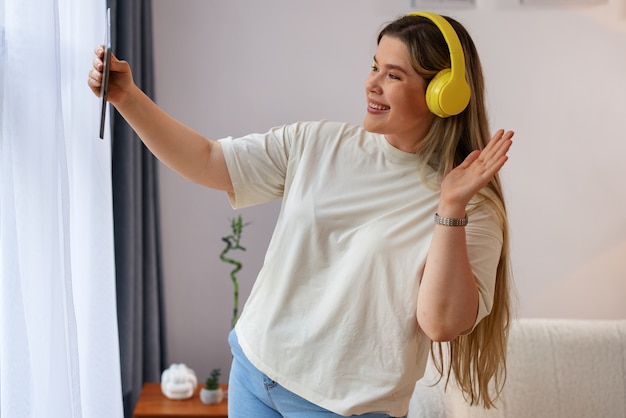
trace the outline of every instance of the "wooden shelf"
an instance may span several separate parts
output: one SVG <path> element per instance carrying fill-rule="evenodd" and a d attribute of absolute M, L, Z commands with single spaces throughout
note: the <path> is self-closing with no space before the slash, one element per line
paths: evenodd
<path fill-rule="evenodd" d="M 134 418 L 174 418 L 197 417 L 209 417 L 228 418 L 227 396 L 220 404 L 210 405 L 206 405 L 201 402 L 199 398 L 199 392 L 203 385 L 198 385 L 194 396 L 188 399 L 182 400 L 172 400 L 163 395 L 160 383 L 145 383 L 135 408 L 134 413 Z M 227 385 L 221 385 L 223 390 L 227 391 Z"/>

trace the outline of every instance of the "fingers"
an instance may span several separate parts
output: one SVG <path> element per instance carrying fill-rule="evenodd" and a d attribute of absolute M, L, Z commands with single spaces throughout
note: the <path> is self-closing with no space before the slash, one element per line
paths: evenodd
<path fill-rule="evenodd" d="M 98 45 L 95 49 L 94 51 L 96 56 L 100 58 L 103 58 L 104 54 L 104 49 L 105 49 L 104 45 Z"/>
<path fill-rule="evenodd" d="M 465 168 L 469 167 L 472 163 L 478 159 L 482 152 L 478 150 L 474 150 L 469 154 L 459 166 L 461 168 Z"/>
<path fill-rule="evenodd" d="M 100 89 L 102 80 L 103 62 L 102 60 L 104 56 L 104 45 L 99 45 L 95 48 L 94 52 L 96 56 L 92 63 L 92 68 L 89 70 L 87 84 L 98 97 L 100 94 Z"/>
<path fill-rule="evenodd" d="M 513 131 L 505 131 L 501 129 L 497 131 L 489 142 L 481 152 L 480 159 L 485 162 L 491 160 L 499 160 L 501 156 L 505 156 L 512 144 Z"/>
<path fill-rule="evenodd" d="M 484 174 L 491 178 L 502 168 L 508 159 L 507 153 L 512 143 L 510 139 L 502 142 L 497 149 L 492 149 L 490 153 L 486 155 L 484 161 L 483 159 Z"/>
<path fill-rule="evenodd" d="M 514 131 L 506 131 L 502 129 L 499 129 L 494 135 L 488 145 L 488 146 L 493 143 L 495 147 L 495 145 L 505 143 L 510 143 L 514 135 Z"/>
<path fill-rule="evenodd" d="M 475 150 L 469 154 L 459 167 L 463 168 L 467 168 L 475 162 L 486 170 L 491 171 L 490 167 L 495 165 L 499 168 L 505 163 L 508 158 L 506 155 L 512 144 L 513 131 L 505 131 L 500 128 L 494 135 L 483 150 Z"/>
<path fill-rule="evenodd" d="M 514 132 L 510 131 L 505 131 L 501 129 L 497 131 L 483 150 L 470 153 L 461 166 L 465 168 L 471 167 L 472 171 L 481 178 L 485 178 L 490 179 L 501 169 L 508 159 L 507 153 L 511 146 Z"/>
<path fill-rule="evenodd" d="M 88 75 L 88 82 L 89 86 L 93 88 L 96 87 L 100 87 L 102 80 L 103 76 L 101 72 L 96 70 L 92 68 L 89 72 Z"/>
<path fill-rule="evenodd" d="M 500 128 L 494 135 L 485 148 L 485 150 L 492 148 L 496 148 L 500 146 L 504 143 L 510 145 L 511 139 L 515 133 L 512 131 L 506 131 Z"/>

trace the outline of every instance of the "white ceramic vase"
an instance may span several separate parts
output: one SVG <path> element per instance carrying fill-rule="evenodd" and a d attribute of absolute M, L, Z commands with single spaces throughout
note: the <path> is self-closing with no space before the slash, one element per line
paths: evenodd
<path fill-rule="evenodd" d="M 203 387 L 200 392 L 200 399 L 202 403 L 207 404 L 216 404 L 221 402 L 224 398 L 224 393 L 221 387 L 215 390 L 210 390 Z"/>

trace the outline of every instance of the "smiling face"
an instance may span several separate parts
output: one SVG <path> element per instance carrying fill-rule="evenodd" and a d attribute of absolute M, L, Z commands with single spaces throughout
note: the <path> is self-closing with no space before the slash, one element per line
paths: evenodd
<path fill-rule="evenodd" d="M 397 38 L 389 36 L 383 36 L 379 43 L 374 60 L 371 71 L 366 81 L 367 112 L 364 122 L 364 128 L 371 132 L 383 134 L 391 145 L 406 152 L 415 152 L 417 145 L 430 129 L 434 116 L 427 107 L 425 96 L 427 83 L 412 67 L 408 50 L 405 44 Z"/>

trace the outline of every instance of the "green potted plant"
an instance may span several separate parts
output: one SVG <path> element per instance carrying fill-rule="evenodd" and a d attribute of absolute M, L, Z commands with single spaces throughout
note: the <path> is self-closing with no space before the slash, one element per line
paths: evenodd
<path fill-rule="evenodd" d="M 238 319 L 239 313 L 239 286 L 237 274 L 242 267 L 242 262 L 232 258 L 227 257 L 228 253 L 233 250 L 247 251 L 240 243 L 243 227 L 249 224 L 244 224 L 241 214 L 235 219 L 231 219 L 231 234 L 221 239 L 226 243 L 226 245 L 220 255 L 221 260 L 234 266 L 230 273 L 231 280 L 233 283 L 233 314 L 231 323 L 231 327 L 234 328 Z"/>
<path fill-rule="evenodd" d="M 219 382 L 219 378 L 221 373 L 221 369 L 213 369 L 210 374 L 210 375 L 206 380 L 204 387 L 200 390 L 200 399 L 202 403 L 207 404 L 215 404 L 219 403 L 223 400 L 224 396 L 223 390 L 220 386 Z"/>
<path fill-rule="evenodd" d="M 240 243 L 243 227 L 247 225 L 243 223 L 243 219 L 240 214 L 236 219 L 231 219 L 231 234 L 222 238 L 222 241 L 226 244 L 219 257 L 221 261 L 233 265 L 230 275 L 231 280 L 233 284 L 233 310 L 231 323 L 231 327 L 234 328 L 239 316 L 239 284 L 237 276 L 238 271 L 243 267 L 242 262 L 235 259 L 230 256 L 227 256 L 230 251 L 237 250 L 245 251 L 246 249 Z M 200 399 L 205 404 L 213 404 L 220 403 L 224 397 L 224 393 L 219 384 L 220 369 L 213 369 L 200 392 Z"/>

